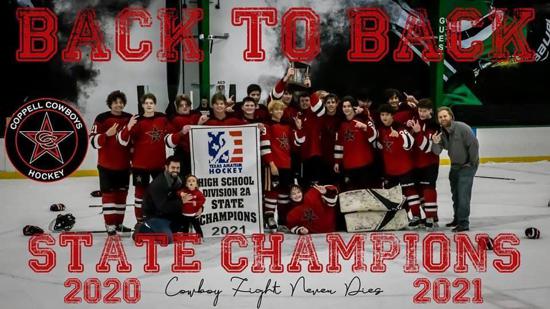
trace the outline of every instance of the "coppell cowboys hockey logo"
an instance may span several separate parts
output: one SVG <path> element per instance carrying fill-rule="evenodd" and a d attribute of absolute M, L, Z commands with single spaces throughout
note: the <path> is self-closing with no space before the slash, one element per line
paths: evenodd
<path fill-rule="evenodd" d="M 214 131 L 208 132 L 208 142 L 209 164 L 209 171 L 211 174 L 232 173 L 238 173 L 242 172 L 243 152 L 243 145 L 242 130 L 231 130 L 229 131 Z"/>
<path fill-rule="evenodd" d="M 5 141 L 5 148 L 9 158 L 16 169 L 28 178 L 44 182 L 58 181 L 68 176 L 78 168 L 86 155 L 88 139 L 86 126 L 82 117 L 73 107 L 61 101 L 47 98 L 28 102 L 21 107 L 13 114 L 6 128 Z"/>

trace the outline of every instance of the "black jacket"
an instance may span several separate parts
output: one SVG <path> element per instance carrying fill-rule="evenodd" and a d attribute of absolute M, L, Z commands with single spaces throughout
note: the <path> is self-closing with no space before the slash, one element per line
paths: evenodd
<path fill-rule="evenodd" d="M 182 207 L 182 203 L 181 198 L 177 195 L 177 191 L 182 187 L 182 180 L 178 177 L 170 186 L 169 181 L 173 180 L 164 172 L 158 175 L 148 187 L 143 202 L 143 213 L 146 218 L 157 217 L 169 219 L 173 219 L 181 215 Z"/>

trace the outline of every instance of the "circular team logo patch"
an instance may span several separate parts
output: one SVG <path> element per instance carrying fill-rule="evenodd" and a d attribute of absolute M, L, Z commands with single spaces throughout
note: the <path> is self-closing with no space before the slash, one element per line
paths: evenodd
<path fill-rule="evenodd" d="M 43 182 L 51 182 L 63 179 L 78 169 L 86 155 L 88 142 L 88 133 L 83 119 L 77 110 L 68 104 L 56 99 L 44 98 L 27 102 L 16 111 L 12 116 L 6 127 L 5 142 L 5 148 L 9 158 L 16 169 L 28 178 Z"/>

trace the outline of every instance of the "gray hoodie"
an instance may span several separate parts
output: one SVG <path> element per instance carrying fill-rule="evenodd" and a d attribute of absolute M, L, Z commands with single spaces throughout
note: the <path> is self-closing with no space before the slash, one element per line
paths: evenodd
<path fill-rule="evenodd" d="M 450 128 L 442 130 L 441 142 L 438 144 L 433 143 L 432 150 L 437 156 L 441 153 L 443 149 L 447 149 L 452 165 L 457 165 L 462 166 L 468 164 L 472 166 L 477 166 L 479 163 L 479 144 L 470 126 L 462 122 L 452 120 Z"/>

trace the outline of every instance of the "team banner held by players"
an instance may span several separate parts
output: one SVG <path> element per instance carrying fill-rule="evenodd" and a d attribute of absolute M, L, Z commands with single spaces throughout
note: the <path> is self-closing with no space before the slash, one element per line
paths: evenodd
<path fill-rule="evenodd" d="M 205 196 L 204 212 L 201 218 L 204 237 L 222 236 L 229 233 L 251 234 L 264 232 L 261 214 L 261 202 L 262 198 L 260 173 L 261 167 L 259 145 L 259 131 L 257 125 L 244 125 L 242 126 L 192 126 L 190 133 L 192 167 L 193 173 L 199 178 L 199 186 Z"/>

